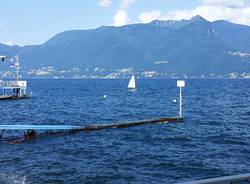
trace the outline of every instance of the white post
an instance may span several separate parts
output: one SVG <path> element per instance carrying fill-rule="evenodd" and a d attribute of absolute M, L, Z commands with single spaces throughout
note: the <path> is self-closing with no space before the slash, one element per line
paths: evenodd
<path fill-rule="evenodd" d="M 182 87 L 180 87 L 179 101 L 179 117 L 182 117 Z"/>
<path fill-rule="evenodd" d="M 177 87 L 181 88 L 180 89 L 179 96 L 179 117 L 183 117 L 182 112 L 182 87 L 185 87 L 185 81 L 181 80 L 178 80 L 177 83 Z"/>

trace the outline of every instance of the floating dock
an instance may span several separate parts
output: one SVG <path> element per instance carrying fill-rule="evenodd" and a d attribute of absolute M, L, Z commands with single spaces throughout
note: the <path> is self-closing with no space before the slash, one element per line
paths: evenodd
<path fill-rule="evenodd" d="M 61 125 L 0 125 L 0 131 L 2 132 L 0 135 L 0 141 L 3 140 L 8 141 L 8 139 L 3 139 L 4 131 L 9 130 L 26 131 L 25 136 L 18 139 L 16 138 L 11 138 L 10 141 L 19 142 L 24 142 L 30 139 L 32 139 L 38 137 L 37 131 L 44 131 L 46 132 L 40 135 L 45 135 L 63 133 L 74 133 L 84 131 L 93 131 L 105 129 L 121 128 L 125 128 L 134 126 L 138 126 L 150 124 L 157 124 L 166 123 L 177 122 L 181 122 L 185 119 L 182 117 L 167 117 L 165 118 L 158 118 L 146 120 L 138 121 L 125 122 L 121 123 L 100 124 L 92 125 L 81 126 Z"/>
<path fill-rule="evenodd" d="M 81 130 L 88 131 L 98 130 L 102 129 L 115 128 L 125 128 L 133 126 L 137 126 L 149 124 L 169 123 L 172 122 L 179 122 L 183 120 L 185 118 L 179 117 L 170 117 L 168 118 L 162 118 L 152 119 L 148 120 L 136 121 L 121 123 L 103 124 L 95 125 L 91 125 L 83 127 Z"/>
<path fill-rule="evenodd" d="M 12 100 L 25 99 L 30 98 L 30 95 L 15 96 L 13 95 L 1 95 L 0 98 L 0 100 Z"/>

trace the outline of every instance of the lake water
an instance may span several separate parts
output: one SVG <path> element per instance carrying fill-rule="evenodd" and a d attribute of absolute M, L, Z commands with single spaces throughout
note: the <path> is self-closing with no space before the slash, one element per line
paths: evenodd
<path fill-rule="evenodd" d="M 23 144 L 12 144 L 0 143 L 0 183 L 6 184 L 13 183 L 21 184 L 32 183 L 67 183 L 71 184 L 80 183 L 172 183 L 212 177 L 245 173 L 250 172 L 250 80 L 187 80 L 184 92 L 184 111 L 185 121 L 181 123 L 150 125 L 120 129 L 110 129 L 91 132 L 83 132 L 72 135 L 42 137 Z M 173 103 L 174 98 L 178 100 L 178 89 L 176 85 L 176 80 L 141 80 L 137 81 L 138 90 L 134 93 L 127 91 L 128 80 L 29 80 L 29 88 L 34 93 L 31 99 L 15 101 L 0 101 L 0 124 L 44 124 L 81 125 L 120 122 L 131 120 L 139 120 L 157 117 L 176 116 L 178 112 L 178 103 Z"/>

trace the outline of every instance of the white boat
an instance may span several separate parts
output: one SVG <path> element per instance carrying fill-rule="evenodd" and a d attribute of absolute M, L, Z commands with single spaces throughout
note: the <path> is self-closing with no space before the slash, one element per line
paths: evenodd
<path fill-rule="evenodd" d="M 136 88 L 135 77 L 133 74 L 129 82 L 128 87 L 129 90 L 135 90 Z"/>

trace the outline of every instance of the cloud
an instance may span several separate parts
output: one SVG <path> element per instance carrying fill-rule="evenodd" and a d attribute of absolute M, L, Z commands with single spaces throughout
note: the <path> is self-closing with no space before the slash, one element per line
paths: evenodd
<path fill-rule="evenodd" d="M 118 10 L 114 16 L 113 19 L 114 23 L 112 24 L 115 26 L 122 26 L 127 24 L 129 19 L 127 13 L 127 11 L 125 10 Z"/>
<path fill-rule="evenodd" d="M 7 41 L 2 43 L 9 46 L 13 46 L 14 44 L 15 43 L 11 40 Z"/>
<path fill-rule="evenodd" d="M 207 5 L 203 5 L 194 9 L 186 10 L 182 10 L 169 12 L 161 17 L 162 20 L 170 20 L 168 19 L 174 20 L 189 19 L 194 16 L 196 15 L 200 15 L 210 21 L 221 20 L 225 20 L 236 23 L 241 24 L 250 25 L 250 7 L 244 7 L 240 8 L 240 7 L 235 8 L 223 6 Z"/>
<path fill-rule="evenodd" d="M 204 5 L 219 6 L 226 7 L 237 8 L 241 7 L 241 8 L 245 6 L 245 1 L 243 0 L 203 0 L 202 4 Z"/>
<path fill-rule="evenodd" d="M 122 26 L 128 24 L 129 20 L 128 14 L 127 11 L 131 6 L 131 5 L 135 3 L 135 0 L 120 0 L 119 2 L 119 6 L 117 11 L 113 17 L 113 25 L 116 26 Z M 111 1 L 112 4 L 112 0 L 99 0 L 102 1 Z"/>
<path fill-rule="evenodd" d="M 210 21 L 221 20 L 226 20 L 231 22 L 240 24 L 249 25 L 250 27 L 250 5 L 248 4 L 243 0 L 202 0 L 201 5 L 195 8 L 191 9 L 181 10 L 171 11 L 164 14 L 159 11 L 144 12 L 140 13 L 139 18 L 140 22 L 145 23 L 147 23 L 157 19 L 160 20 L 176 20 L 189 19 L 193 17 L 194 16 L 199 15 Z"/>
<path fill-rule="evenodd" d="M 110 7 L 112 5 L 112 1 L 110 0 L 99 0 L 98 5 L 101 7 L 105 7 L 103 8 Z"/>
<path fill-rule="evenodd" d="M 135 3 L 135 0 L 121 0 L 120 3 L 120 9 L 126 9 L 130 7 L 131 5 Z"/>
<path fill-rule="evenodd" d="M 139 20 L 143 23 L 148 23 L 154 20 L 156 20 L 160 18 L 161 12 L 159 11 L 153 11 L 149 12 L 144 12 L 140 13 L 139 18 Z"/>
<path fill-rule="evenodd" d="M 129 20 L 128 13 L 127 15 L 127 10 L 131 5 L 135 3 L 135 0 L 120 0 L 119 7 L 118 11 L 116 13 L 113 18 L 113 25 L 116 26 L 122 26 L 128 24 Z"/>

